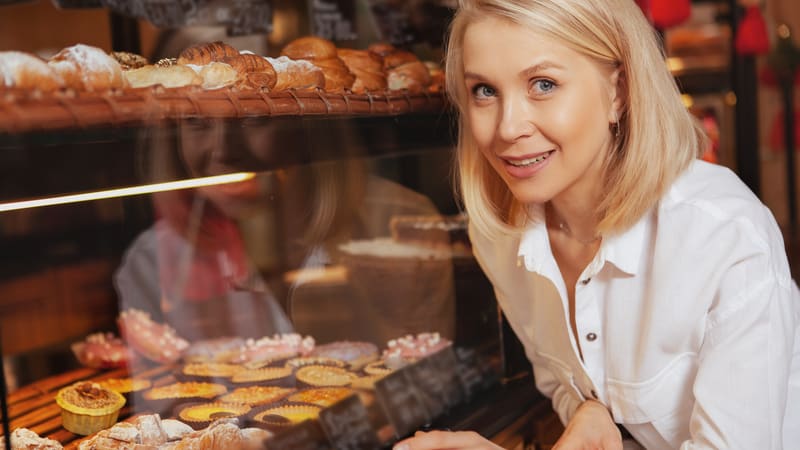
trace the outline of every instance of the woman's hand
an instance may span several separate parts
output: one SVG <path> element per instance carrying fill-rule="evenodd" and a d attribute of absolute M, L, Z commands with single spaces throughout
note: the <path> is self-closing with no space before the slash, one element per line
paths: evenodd
<path fill-rule="evenodd" d="M 417 431 L 413 437 L 399 442 L 393 447 L 393 450 L 424 450 L 447 449 L 501 450 L 502 449 L 477 433 L 472 431 L 455 432 L 443 431 L 437 431 L 425 432 Z"/>
<path fill-rule="evenodd" d="M 623 450 L 621 434 L 605 406 L 595 400 L 587 400 L 579 406 L 575 414 L 570 421 L 561 437 L 554 446 L 552 450 Z"/>

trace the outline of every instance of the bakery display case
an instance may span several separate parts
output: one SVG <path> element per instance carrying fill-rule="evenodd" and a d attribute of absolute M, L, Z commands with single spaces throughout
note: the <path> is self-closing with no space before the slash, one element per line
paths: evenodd
<path fill-rule="evenodd" d="M 474 429 L 508 447 L 534 442 L 533 430 L 545 431 L 550 402 L 535 393 L 528 364 L 498 310 L 490 287 L 471 254 L 465 223 L 452 194 L 451 163 L 454 138 L 453 119 L 432 67 L 420 64 L 391 78 L 381 90 L 318 85 L 275 89 L 286 68 L 275 57 L 272 80 L 262 68 L 235 73 L 230 84 L 210 87 L 200 70 L 184 84 L 168 86 L 159 66 L 146 64 L 159 82 L 134 85 L 128 67 L 121 70 L 128 84 L 103 88 L 65 86 L 29 88 L 20 72 L 7 75 L 0 96 L 0 322 L 4 371 L 3 426 L 11 448 L 359 448 L 383 448 L 419 429 Z M 420 89 L 406 82 L 421 66 L 431 78 Z"/>

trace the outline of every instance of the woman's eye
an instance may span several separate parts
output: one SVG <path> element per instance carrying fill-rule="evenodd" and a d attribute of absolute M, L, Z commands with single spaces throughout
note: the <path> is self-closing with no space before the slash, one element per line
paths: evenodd
<path fill-rule="evenodd" d="M 552 80 L 544 79 L 538 79 L 533 81 L 532 85 L 534 89 L 537 93 L 548 93 L 555 89 L 556 85 Z"/>
<path fill-rule="evenodd" d="M 472 92 L 474 97 L 481 99 L 495 96 L 496 92 L 493 88 L 487 85 L 483 84 L 478 84 L 472 88 Z"/>

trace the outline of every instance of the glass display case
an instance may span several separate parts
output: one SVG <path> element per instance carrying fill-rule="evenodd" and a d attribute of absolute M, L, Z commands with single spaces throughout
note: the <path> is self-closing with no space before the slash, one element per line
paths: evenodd
<path fill-rule="evenodd" d="M 422 428 L 475 429 L 509 446 L 532 440 L 531 417 L 548 415 L 549 402 L 536 394 L 525 359 L 498 311 L 491 288 L 471 255 L 464 216 L 460 214 L 452 190 L 453 121 L 442 94 L 353 95 L 318 92 L 273 93 L 150 88 L 109 94 L 37 96 L 7 91 L 0 100 L 0 324 L 5 385 L 4 434 L 23 428 L 69 448 L 102 448 L 114 439 L 124 446 L 124 424 L 163 431 L 176 446 L 175 419 L 195 430 L 182 439 L 234 424 L 267 448 L 381 448 Z M 75 395 L 92 398 L 108 390 L 122 393 L 126 402 L 112 413 L 89 401 L 76 411 Z"/>

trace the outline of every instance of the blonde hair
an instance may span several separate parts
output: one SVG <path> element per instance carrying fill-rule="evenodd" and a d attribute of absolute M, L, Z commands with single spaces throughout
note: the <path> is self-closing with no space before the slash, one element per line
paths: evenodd
<path fill-rule="evenodd" d="M 631 226 L 656 204 L 670 185 L 703 150 L 706 137 L 699 124 L 682 104 L 677 86 L 665 63 L 664 55 L 655 32 L 633 0 L 459 0 L 459 7 L 450 29 L 446 58 L 446 83 L 449 96 L 460 113 L 458 142 L 456 187 L 473 223 L 484 234 L 490 237 L 517 231 L 524 224 L 526 207 L 515 199 L 503 181 L 482 155 L 473 139 L 465 113 L 469 96 L 465 86 L 462 52 L 465 32 L 471 23 L 490 17 L 502 19 L 533 30 L 582 54 L 602 65 L 620 68 L 619 87 L 623 103 L 617 125 L 618 129 L 604 166 L 604 196 L 595 213 L 599 220 L 598 231 L 605 234 L 621 231 Z"/>

